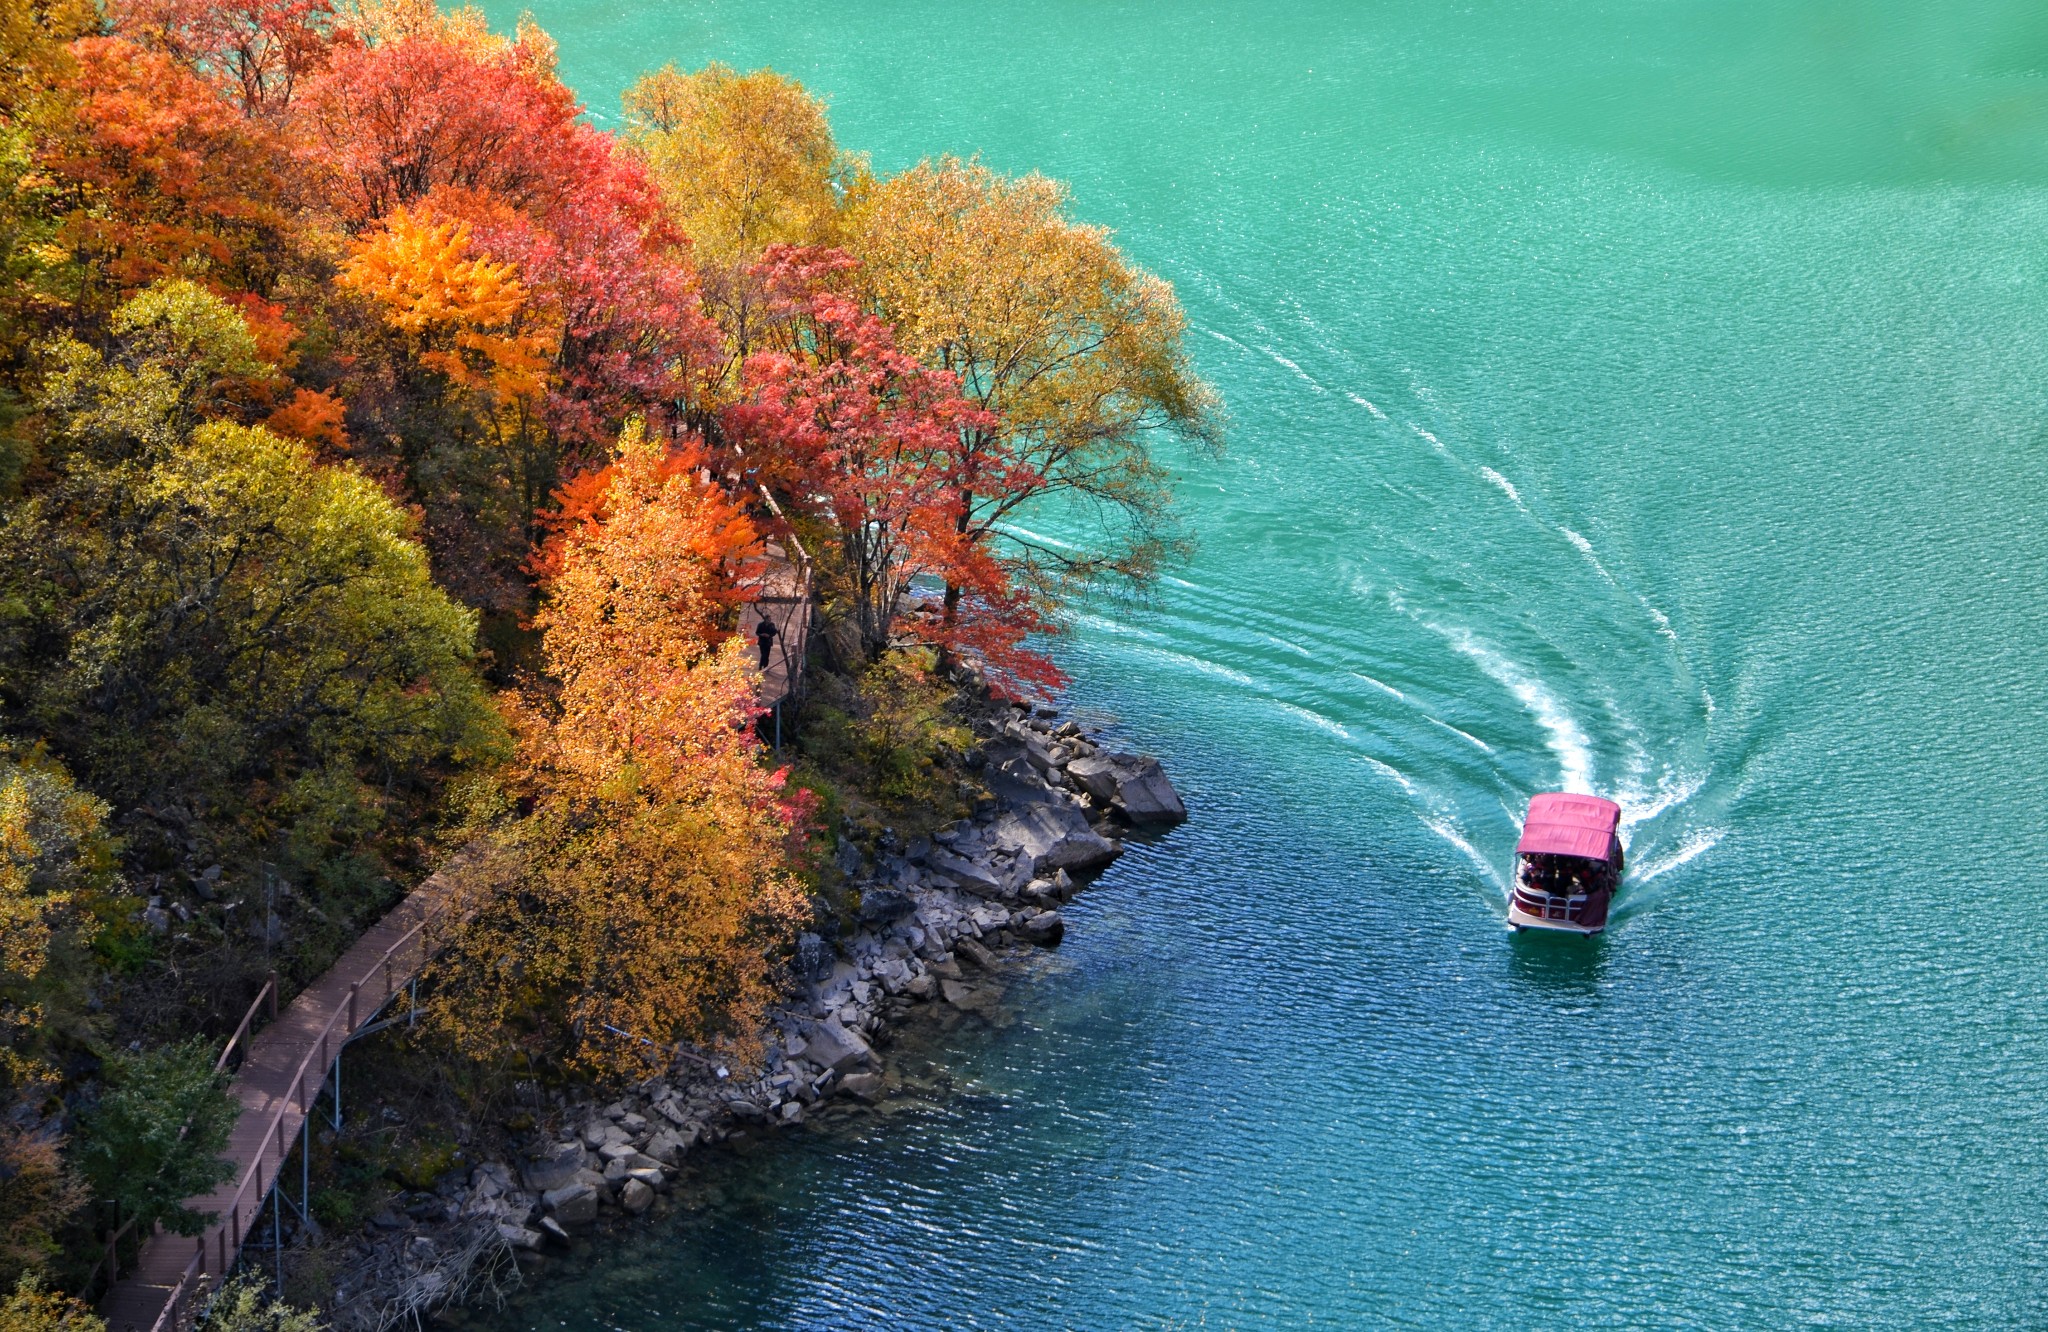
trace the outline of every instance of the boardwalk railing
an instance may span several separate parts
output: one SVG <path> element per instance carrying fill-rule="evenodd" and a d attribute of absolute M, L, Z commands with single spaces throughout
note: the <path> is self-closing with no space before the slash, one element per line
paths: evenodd
<path fill-rule="evenodd" d="M 278 975 L 273 971 L 268 976 L 264 984 L 220 1054 L 214 1069 L 216 1074 L 227 1071 L 231 1060 L 238 1047 L 245 1042 L 258 1011 L 267 1004 L 270 1019 L 275 1021 L 278 1011 Z"/>
<path fill-rule="evenodd" d="M 247 1114 L 251 1113 L 250 1092 L 267 1098 L 260 1133 L 236 1132 L 241 1174 L 232 1196 L 193 1201 L 216 1214 L 215 1223 L 193 1241 L 190 1255 L 171 1283 L 165 1249 L 173 1251 L 186 1242 L 160 1233 L 148 1239 L 134 1275 L 111 1291 L 105 1309 L 113 1332 L 147 1328 L 151 1332 L 175 1332 L 195 1310 L 200 1299 L 231 1270 L 285 1168 L 296 1137 L 306 1134 L 311 1111 L 344 1046 L 414 978 L 434 950 L 427 931 L 446 914 L 453 891 L 446 879 L 423 886 L 393 912 L 417 911 L 419 918 L 367 965 L 355 963 L 355 975 L 327 973 L 301 996 L 309 1001 L 315 988 L 328 992 L 334 980 L 347 979 L 346 999 L 335 986 L 325 1000 L 333 1005 L 316 1033 L 305 1038 L 294 1066 L 280 1079 L 274 1069 L 245 1069 L 237 1080 Z M 246 1044 L 256 1011 L 267 999 L 275 1017 L 275 980 L 265 985 L 216 1065 L 223 1069 L 236 1047 Z M 336 970 L 351 963 L 346 954 Z"/>
<path fill-rule="evenodd" d="M 369 1015 L 380 1011 L 426 960 L 425 928 L 440 914 L 434 910 L 426 915 L 383 953 L 364 975 L 351 982 L 347 1007 L 335 1011 L 300 1060 L 284 1095 L 280 1096 L 262 1137 L 266 1146 L 274 1140 L 278 1158 L 267 1185 L 263 1176 L 264 1152 L 259 1152 L 214 1232 L 218 1262 L 209 1272 L 207 1236 L 198 1237 L 194 1254 L 151 1332 L 166 1332 L 180 1325 L 186 1296 L 201 1289 L 206 1276 L 227 1273 L 260 1212 L 268 1192 L 276 1186 L 290 1152 L 290 1137 L 310 1116 L 311 1106 L 325 1084 L 334 1059 L 361 1023 L 358 1016 L 362 990 L 367 983 L 380 982 Z M 418 954 L 402 971 L 394 971 L 394 960 L 406 952 Z M 296 1110 L 298 1121 L 288 1131 L 285 1120 Z"/>
<path fill-rule="evenodd" d="M 223 1048 L 213 1069 L 216 1075 L 227 1071 L 235 1053 L 246 1041 L 258 1014 L 267 1007 L 269 1016 L 274 1022 L 278 1011 L 278 976 L 272 970 Z M 91 1298 L 91 1293 L 104 1280 L 106 1289 L 111 1289 L 119 1276 L 119 1245 L 136 1225 L 136 1218 L 131 1217 L 106 1237 L 103 1261 L 96 1266 L 85 1288 L 85 1298 Z M 189 1124 L 179 1130 L 178 1139 L 182 1140 L 189 1129 Z"/>

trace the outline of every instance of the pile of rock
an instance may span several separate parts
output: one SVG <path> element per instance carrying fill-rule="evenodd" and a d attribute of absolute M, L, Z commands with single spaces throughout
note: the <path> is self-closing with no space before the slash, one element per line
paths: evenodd
<path fill-rule="evenodd" d="M 1129 828 L 1179 823 L 1187 813 L 1156 760 L 1102 750 L 1099 739 L 1045 711 L 1013 710 L 985 721 L 977 760 L 995 800 L 976 816 L 906 844 L 886 833 L 871 857 L 845 841 L 840 865 L 861 896 L 856 929 L 835 943 L 806 934 L 797 953 L 806 987 L 776 1019 L 760 1074 L 742 1083 L 723 1068 L 689 1066 L 602 1107 L 561 1103 L 557 1134 L 516 1163 L 491 1162 L 475 1167 L 434 1215 L 450 1227 L 489 1224 L 514 1249 L 535 1250 L 596 1223 L 604 1212 L 643 1213 L 671 1186 L 688 1151 L 756 1126 L 794 1126 L 827 1097 L 881 1100 L 885 1082 L 875 1040 L 889 1023 L 928 1003 L 995 1019 L 1005 953 L 1030 946 L 1057 947 L 1067 926 L 1060 909 L 1089 877 L 1120 855 Z M 386 1247 L 416 1242 L 417 1236 L 392 1235 Z"/>

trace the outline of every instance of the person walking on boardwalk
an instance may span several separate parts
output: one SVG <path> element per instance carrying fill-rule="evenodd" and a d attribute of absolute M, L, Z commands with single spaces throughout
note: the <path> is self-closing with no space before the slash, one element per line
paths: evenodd
<path fill-rule="evenodd" d="M 772 645 L 778 631 L 772 619 L 765 613 L 761 613 L 755 632 L 759 648 L 759 668 L 765 672 L 768 668 Z"/>

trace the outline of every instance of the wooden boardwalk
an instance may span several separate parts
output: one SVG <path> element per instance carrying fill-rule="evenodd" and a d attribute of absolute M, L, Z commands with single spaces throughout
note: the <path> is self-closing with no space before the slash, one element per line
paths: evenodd
<path fill-rule="evenodd" d="M 241 1108 L 227 1152 L 236 1169 L 232 1179 L 208 1196 L 188 1200 L 190 1205 L 217 1218 L 197 1240 L 160 1232 L 146 1239 L 133 1269 L 111 1289 L 99 1309 L 111 1332 L 141 1332 L 174 1327 L 236 1263 L 241 1247 L 261 1220 L 265 1199 L 287 1159 L 298 1146 L 308 1116 L 342 1049 L 417 973 L 433 949 L 430 927 L 445 911 L 456 891 L 451 871 L 463 860 L 433 875 L 359 939 L 320 979 L 299 994 L 252 1042 L 230 1089 Z"/>
<path fill-rule="evenodd" d="M 759 701 L 764 708 L 773 708 L 800 693 L 811 622 L 811 583 L 808 564 L 799 546 L 793 560 L 781 544 L 769 544 L 767 567 L 756 585 L 754 598 L 741 609 L 739 632 L 750 645 L 757 643 L 757 628 L 764 619 L 773 623 L 776 629 L 760 684 Z"/>
<path fill-rule="evenodd" d="M 176 1328 L 203 1305 L 204 1295 L 234 1268 L 244 1244 L 262 1222 L 266 1198 L 305 1132 L 308 1117 L 342 1050 L 419 971 L 433 953 L 433 924 L 444 915 L 455 895 L 460 858 L 431 877 L 373 927 L 250 1042 L 230 1091 L 241 1107 L 227 1150 L 236 1172 L 227 1185 L 187 1204 L 217 1218 L 197 1240 L 160 1233 L 146 1239 L 133 1269 L 111 1288 L 100 1309 L 111 1332 L 162 1332 Z M 768 618 L 777 628 L 759 690 L 762 707 L 775 708 L 800 692 L 811 621 L 811 584 L 808 562 L 799 546 L 793 560 L 780 545 L 769 546 L 769 561 L 752 601 L 743 608 L 739 625 L 751 644 L 758 624 Z"/>

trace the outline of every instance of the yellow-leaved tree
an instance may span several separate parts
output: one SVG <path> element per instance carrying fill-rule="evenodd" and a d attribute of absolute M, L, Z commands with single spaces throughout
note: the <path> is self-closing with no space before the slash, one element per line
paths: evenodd
<path fill-rule="evenodd" d="M 116 845 L 104 828 L 107 804 L 75 786 L 64 769 L 39 748 L 17 753 L 0 746 L 0 1289 L 59 1254 L 57 1235 L 85 1200 L 83 1188 L 64 1168 L 60 1155 L 65 1139 L 55 1131 L 63 1113 L 59 1076 L 48 1047 L 78 1040 L 86 1023 L 88 969 L 82 963 L 89 930 L 70 928 L 114 904 Z"/>
<path fill-rule="evenodd" d="M 959 532 L 997 556 L 1020 584 L 1046 597 L 1082 582 L 1142 589 L 1185 545 L 1173 516 L 1167 471 L 1152 450 L 1163 437 L 1214 447 L 1222 434 L 1220 400 L 1195 372 L 1183 347 L 1187 321 L 1168 283 L 1129 264 L 1103 229 L 1067 219 L 1065 187 L 1041 175 L 1007 178 L 977 163 L 949 158 L 925 163 L 876 184 L 848 207 L 845 244 L 863 263 L 856 275 L 872 304 L 894 323 L 900 347 L 959 376 L 963 396 L 992 413 L 994 423 L 961 432 L 956 467 Z M 1067 540 L 1056 545 L 1016 529 L 1014 519 L 1050 507 Z M 960 600 L 958 588 L 948 590 L 949 616 Z"/>
<path fill-rule="evenodd" d="M 835 239 L 839 201 L 835 174 L 843 166 L 821 102 L 796 82 L 765 68 L 744 74 L 716 62 L 695 73 L 680 73 L 673 64 L 643 77 L 624 94 L 628 144 L 647 162 L 679 227 L 691 238 L 701 267 L 752 264 L 772 244 L 822 245 Z"/>
<path fill-rule="evenodd" d="M 739 366 L 758 343 L 764 304 L 762 286 L 753 270 L 771 245 L 825 246 L 837 243 L 842 201 L 849 191 L 858 196 L 867 177 L 865 162 L 838 151 L 822 103 L 799 83 L 765 68 L 743 74 L 716 62 L 690 74 L 670 65 L 644 76 L 625 93 L 625 144 L 644 162 L 660 190 L 667 213 L 690 240 L 705 299 L 725 336 L 727 359 L 711 390 L 714 398 L 732 390 Z"/>
<path fill-rule="evenodd" d="M 521 782 L 534 809 L 503 836 L 500 853 L 478 874 L 467 915 L 440 961 L 435 1010 L 446 1032 L 471 1056 L 556 1058 L 595 1076 L 628 1077 L 668 1062 L 677 1046 L 727 1038 L 743 1058 L 776 994 L 776 970 L 805 911 L 805 896 L 789 865 L 806 816 L 779 773 L 764 766 L 752 726 L 755 684 L 741 639 L 719 635 L 718 562 L 706 557 L 730 522 L 731 506 L 697 471 L 670 466 L 667 450 L 635 425 L 623 437 L 602 502 L 559 535 L 538 616 L 550 686 L 512 706 L 522 745 Z"/>

